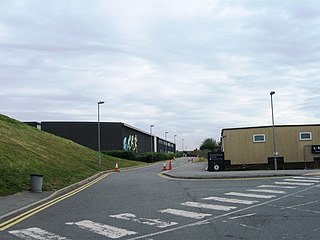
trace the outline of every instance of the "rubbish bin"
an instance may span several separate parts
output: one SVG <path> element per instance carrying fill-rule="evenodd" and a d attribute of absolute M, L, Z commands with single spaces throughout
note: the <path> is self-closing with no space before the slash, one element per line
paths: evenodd
<path fill-rule="evenodd" d="M 37 193 L 41 193 L 42 192 L 43 176 L 44 175 L 36 174 L 30 174 L 30 178 L 31 192 Z"/>
<path fill-rule="evenodd" d="M 208 155 L 208 171 L 223 171 L 225 169 L 224 154 L 223 152 L 209 152 Z"/>

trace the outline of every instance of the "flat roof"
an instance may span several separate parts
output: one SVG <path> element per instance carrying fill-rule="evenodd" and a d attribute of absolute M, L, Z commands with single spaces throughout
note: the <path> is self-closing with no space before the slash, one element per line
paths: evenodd
<path fill-rule="evenodd" d="M 271 125 L 267 125 L 269 126 L 261 126 L 245 127 L 229 128 L 223 128 L 221 131 L 221 133 L 226 130 L 240 130 L 251 129 L 266 128 L 274 127 Z M 293 125 L 275 125 L 275 127 L 302 127 L 307 126 L 305 127 L 315 126 L 319 126 L 320 128 L 320 124 L 305 124 L 297 125 L 299 124 L 295 124 Z"/>

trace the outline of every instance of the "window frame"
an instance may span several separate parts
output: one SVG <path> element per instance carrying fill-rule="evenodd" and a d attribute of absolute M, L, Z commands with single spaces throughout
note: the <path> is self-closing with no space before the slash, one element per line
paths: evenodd
<path fill-rule="evenodd" d="M 264 134 L 253 134 L 252 140 L 253 138 L 253 143 L 265 143 L 266 141 L 266 135 Z M 263 140 L 256 140 L 257 135 L 258 136 L 263 136 Z"/>
<path fill-rule="evenodd" d="M 312 139 L 312 132 L 299 132 L 299 140 L 302 141 L 311 141 Z M 305 134 L 309 134 L 310 137 L 308 138 L 302 138 L 302 134 L 303 136 Z"/>

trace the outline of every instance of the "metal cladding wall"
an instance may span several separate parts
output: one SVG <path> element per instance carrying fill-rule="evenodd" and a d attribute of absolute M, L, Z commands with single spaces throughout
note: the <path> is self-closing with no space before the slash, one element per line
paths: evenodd
<path fill-rule="evenodd" d="M 176 148 L 175 144 L 172 143 L 168 141 L 162 139 L 158 137 L 157 138 L 157 152 L 166 153 L 164 152 L 170 153 L 174 153 L 176 152 Z"/>
<path fill-rule="evenodd" d="M 137 130 L 125 124 L 124 123 L 121 130 L 122 138 L 122 148 L 120 149 L 125 150 L 132 151 L 140 153 L 145 152 L 150 152 L 151 150 L 151 138 L 150 134 L 145 133 Z"/>
<path fill-rule="evenodd" d="M 41 126 L 42 130 L 53 134 L 61 137 L 69 139 L 75 142 L 90 148 L 94 150 L 98 150 L 97 135 L 97 123 L 91 122 L 42 122 Z"/>
<path fill-rule="evenodd" d="M 126 150 L 141 153 L 151 151 L 151 138 L 150 134 L 123 123 L 118 122 L 114 123 L 106 122 L 100 122 L 100 129 L 101 133 L 100 136 L 101 150 Z M 64 138 L 70 139 L 75 142 L 90 148 L 94 150 L 98 150 L 98 126 L 97 122 L 42 122 L 41 125 L 42 130 Z M 165 143 L 159 144 L 159 138 L 157 138 L 157 152 L 165 152 Z M 173 143 L 167 142 L 168 143 L 167 152 L 174 152 Z M 154 141 L 155 137 L 153 135 L 152 140 Z M 154 147 L 154 142 L 152 142 L 152 143 Z"/>

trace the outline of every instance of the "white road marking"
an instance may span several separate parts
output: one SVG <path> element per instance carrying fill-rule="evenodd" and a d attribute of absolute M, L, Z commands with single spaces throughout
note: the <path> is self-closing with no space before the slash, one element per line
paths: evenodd
<path fill-rule="evenodd" d="M 154 219 L 140 218 L 136 217 L 136 215 L 129 213 L 125 213 L 121 214 L 115 215 L 110 215 L 110 217 L 119 219 L 126 220 L 134 222 L 151 226 L 154 226 L 160 228 L 165 228 L 171 226 L 177 225 L 179 223 L 173 222 L 165 222 L 158 219 Z"/>
<path fill-rule="evenodd" d="M 40 240 L 45 240 L 49 239 L 56 240 L 68 240 L 68 238 L 64 237 L 62 237 L 53 233 L 48 232 L 40 228 L 34 227 L 35 228 L 30 228 L 21 230 L 17 230 L 9 231 L 9 233 L 13 235 L 22 239 L 31 240 L 35 239 Z"/>
<path fill-rule="evenodd" d="M 254 201 L 246 200 L 234 199 L 218 197 L 210 196 L 212 197 L 207 197 L 202 199 L 205 200 L 211 200 L 223 202 L 232 203 L 244 204 L 248 205 L 260 202 L 258 201 L 252 200 Z"/>
<path fill-rule="evenodd" d="M 310 190 L 316 187 L 318 187 L 318 185 L 314 185 L 309 187 L 308 187 L 291 194 L 283 195 L 280 197 L 275 198 L 258 204 L 253 205 L 243 208 L 225 213 L 214 216 L 210 218 L 191 223 L 184 225 L 182 225 L 168 229 L 163 230 L 156 232 L 143 235 L 127 239 L 128 240 L 133 240 L 144 239 L 156 236 L 160 236 L 160 235 L 172 232 L 181 230 L 199 225 L 203 223 L 207 223 L 207 222 L 211 223 L 219 219 L 242 212 L 243 212 L 256 208 L 263 206 L 271 205 L 271 203 L 290 197 L 296 194 L 302 193 Z"/>
<path fill-rule="evenodd" d="M 280 188 L 289 189 L 293 189 L 297 187 L 293 186 L 287 186 L 273 185 L 261 185 L 257 187 L 262 188 Z"/>
<path fill-rule="evenodd" d="M 248 217 L 256 215 L 256 213 L 252 213 L 252 214 L 241 215 L 228 218 L 231 220 L 237 219 L 241 218 Z"/>
<path fill-rule="evenodd" d="M 303 179 L 295 179 L 291 178 L 293 179 L 284 179 L 284 181 L 299 182 L 316 183 L 319 183 L 320 181 L 318 180 Z"/>
<path fill-rule="evenodd" d="M 314 201 L 309 202 L 296 205 L 285 207 L 281 208 L 284 209 L 289 209 L 293 208 L 296 209 L 298 207 L 312 204 L 317 203 L 320 201 L 318 200 Z"/>
<path fill-rule="evenodd" d="M 253 198 L 269 199 L 277 196 L 273 195 L 268 195 L 252 194 L 243 193 L 235 192 L 228 192 L 230 193 L 225 193 L 225 195 L 236 196 L 246 197 Z"/>
<path fill-rule="evenodd" d="M 115 239 L 120 238 L 125 236 L 137 234 L 136 232 L 107 225 L 106 224 L 96 223 L 89 220 L 83 220 L 83 221 L 67 223 L 65 224 L 70 225 L 77 225 L 79 228 L 90 231 L 97 234 L 110 238 Z"/>
<path fill-rule="evenodd" d="M 186 203 L 181 203 L 181 205 L 191 207 L 202 208 L 214 210 L 227 211 L 229 211 L 233 209 L 236 209 L 237 207 L 230 206 L 226 206 L 218 205 L 209 204 L 194 202 L 184 202 Z"/>
<path fill-rule="evenodd" d="M 306 177 L 296 176 L 292 178 L 297 179 L 303 179 L 316 180 L 320 180 L 320 178 L 316 177 Z"/>
<path fill-rule="evenodd" d="M 298 207 L 311 204 L 318 202 L 319 201 L 314 201 L 312 202 L 306 203 L 293 206 L 284 206 L 272 204 L 268 204 L 269 206 L 274 207 L 281 208 L 281 210 L 287 209 L 291 209 L 304 212 L 320 214 L 320 211 L 309 210 L 297 208 Z"/>
<path fill-rule="evenodd" d="M 287 192 L 278 190 L 262 189 L 249 189 L 247 191 L 252 192 L 256 192 L 267 193 L 280 194 L 284 194 Z"/>
<path fill-rule="evenodd" d="M 284 182 L 275 182 L 275 184 L 282 185 L 289 185 L 304 186 L 310 186 L 315 184 L 313 183 L 309 183 L 295 182 L 286 182 L 282 181 Z"/>
<path fill-rule="evenodd" d="M 213 214 L 203 213 L 193 212 L 181 210 L 175 209 L 167 209 L 163 210 L 159 210 L 159 212 L 164 213 L 172 214 L 173 215 L 185 217 L 195 219 L 202 219 L 206 217 L 210 216 Z"/>
<path fill-rule="evenodd" d="M 240 226 L 241 226 L 252 229 L 256 230 L 260 230 L 260 229 L 255 227 L 249 226 L 245 224 L 240 224 Z"/>

